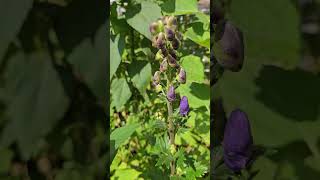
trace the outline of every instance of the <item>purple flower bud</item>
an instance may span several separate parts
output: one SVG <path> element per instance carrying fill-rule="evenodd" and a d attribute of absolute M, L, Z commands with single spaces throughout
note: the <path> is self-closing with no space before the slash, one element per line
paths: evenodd
<path fill-rule="evenodd" d="M 250 127 L 249 121 L 247 115 L 241 110 L 238 109 L 231 112 L 229 119 L 226 124 L 224 134 L 223 144 L 224 150 L 224 159 L 226 166 L 232 170 L 232 171 L 237 172 L 246 167 L 246 165 L 250 158 L 252 152 L 253 140 Z"/>
<path fill-rule="evenodd" d="M 186 82 L 186 73 L 184 69 L 182 68 L 180 68 L 178 81 L 182 84 L 185 84 Z"/>
<path fill-rule="evenodd" d="M 176 38 L 175 38 L 171 41 L 173 49 L 177 50 L 179 47 L 180 43 L 178 39 Z"/>
<path fill-rule="evenodd" d="M 167 25 L 171 27 L 172 26 L 176 27 L 177 25 L 177 19 L 173 16 L 171 16 L 167 18 Z"/>
<path fill-rule="evenodd" d="M 244 58 L 244 45 L 242 32 L 232 24 L 230 22 L 226 22 L 224 23 L 220 23 L 217 27 L 218 31 L 217 31 L 215 39 L 216 43 L 215 42 L 213 46 L 214 48 L 215 56 L 217 60 L 221 66 L 234 72 L 237 72 L 241 70 L 243 64 Z"/>
<path fill-rule="evenodd" d="M 155 86 L 159 84 L 161 80 L 161 72 L 160 71 L 156 71 L 152 79 L 153 83 L 154 86 L 155 84 Z"/>
<path fill-rule="evenodd" d="M 189 107 L 188 100 L 186 96 L 183 96 L 180 101 L 180 105 L 179 107 L 180 111 L 180 115 L 185 116 L 187 115 L 189 111 Z"/>
<path fill-rule="evenodd" d="M 176 51 L 172 49 L 171 48 L 169 53 L 174 59 L 178 60 L 177 59 Z"/>
<path fill-rule="evenodd" d="M 169 41 L 171 41 L 175 38 L 175 34 L 173 30 L 169 28 L 165 28 L 165 30 L 166 36 Z"/>
<path fill-rule="evenodd" d="M 177 67 L 177 63 L 175 58 L 173 58 L 170 54 L 167 56 L 168 64 L 172 67 Z"/>
<path fill-rule="evenodd" d="M 151 33 L 152 34 L 156 34 L 158 30 L 158 23 L 154 22 L 149 26 L 149 29 Z"/>
<path fill-rule="evenodd" d="M 172 85 L 170 85 L 170 86 L 167 93 L 167 98 L 169 102 L 173 102 L 175 99 L 176 98 L 174 86 Z"/>
<path fill-rule="evenodd" d="M 162 49 L 161 47 L 161 52 L 164 57 L 168 56 L 168 51 L 164 46 Z"/>
<path fill-rule="evenodd" d="M 156 47 L 159 49 L 161 49 L 165 47 L 165 34 L 161 32 L 160 34 L 159 32 L 156 42 Z"/>
<path fill-rule="evenodd" d="M 166 59 L 164 59 L 160 65 L 160 70 L 161 72 L 165 72 L 167 70 L 168 64 Z"/>

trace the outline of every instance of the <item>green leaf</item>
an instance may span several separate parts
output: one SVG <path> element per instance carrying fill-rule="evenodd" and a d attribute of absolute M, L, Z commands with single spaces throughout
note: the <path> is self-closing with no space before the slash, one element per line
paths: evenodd
<path fill-rule="evenodd" d="M 139 91 L 143 96 L 147 87 L 150 83 L 152 74 L 151 69 L 151 64 L 146 61 L 135 61 L 129 65 L 128 70 L 129 75 L 134 85 Z"/>
<path fill-rule="evenodd" d="M 106 36 L 106 27 L 107 26 L 103 25 L 96 34 L 95 39 L 93 44 L 90 39 L 87 39 L 80 44 L 80 45 L 75 48 L 68 58 L 68 60 L 73 66 L 76 72 L 78 72 L 85 82 L 95 95 L 99 98 L 100 102 L 105 103 L 107 99 L 106 98 L 107 87 L 106 82 L 107 72 L 106 74 L 107 62 L 107 54 L 105 49 L 107 45 L 106 46 L 107 41 Z M 112 51 L 111 54 L 115 54 Z M 106 83 L 100 83 L 104 81 Z"/>
<path fill-rule="evenodd" d="M 50 57 L 46 54 L 36 54 L 34 55 L 27 58 L 29 58 L 23 71 L 16 82 L 15 88 L 10 89 L 14 95 L 9 104 L 6 113 L 10 120 L 5 127 L 2 133 L 1 145 L 2 144 L 6 146 L 14 142 L 17 142 L 20 151 L 24 159 L 28 159 L 32 153 L 36 150 L 36 145 L 43 136 L 47 135 L 58 121 L 63 117 L 69 104 L 69 100 L 66 95 L 59 77 L 52 65 L 50 61 Z M 20 59 L 20 61 L 24 61 L 24 59 Z"/>
<path fill-rule="evenodd" d="M 209 30 L 205 30 L 204 28 L 204 24 L 200 22 L 196 22 L 194 23 L 193 23 L 192 27 L 188 28 L 185 34 L 184 34 L 186 38 L 187 38 L 200 45 L 201 46 L 205 47 L 209 49 L 210 47 L 210 34 Z"/>
<path fill-rule="evenodd" d="M 187 55 L 189 56 L 185 56 L 180 59 L 181 63 L 181 66 L 185 69 L 187 77 L 187 82 L 197 82 L 202 83 L 205 77 L 204 74 L 204 67 L 201 61 L 200 57 L 192 55 Z"/>
<path fill-rule="evenodd" d="M 114 173 L 113 179 L 125 180 L 128 179 L 138 179 L 138 178 L 140 175 L 142 173 L 134 169 L 124 168 L 126 169 L 120 169 L 116 170 L 115 175 Z"/>
<path fill-rule="evenodd" d="M 204 67 L 199 57 L 193 55 L 189 55 L 181 58 L 181 64 L 183 68 L 184 68 L 186 72 L 187 80 L 186 84 L 181 85 L 177 88 L 177 92 L 179 92 L 181 97 L 182 96 L 187 96 L 188 98 L 189 103 L 190 107 L 197 108 L 204 106 L 208 108 L 209 108 L 210 98 L 210 89 L 209 85 L 203 83 L 205 78 L 204 73 Z"/>
<path fill-rule="evenodd" d="M 266 63 L 279 65 L 285 68 L 291 69 L 295 67 L 299 61 L 300 57 L 300 34 L 299 29 L 300 23 L 298 10 L 290 0 L 279 1 L 275 2 L 268 0 L 255 1 L 247 0 L 241 1 L 233 1 L 231 4 L 231 20 L 243 31 L 246 45 L 245 52 L 246 56 L 250 58 L 254 58 L 258 61 L 263 61 Z"/>
<path fill-rule="evenodd" d="M 149 25 L 153 22 L 154 22 L 159 18 L 162 16 L 160 7 L 155 3 L 151 1 L 144 1 L 140 4 L 137 4 L 129 8 L 126 14 L 127 23 L 137 31 L 146 37 L 151 40 L 151 34 L 149 30 Z"/>
<path fill-rule="evenodd" d="M 121 109 L 126 103 L 130 98 L 132 94 L 128 85 L 124 77 L 119 79 L 113 79 L 111 86 L 111 95 L 112 103 L 116 108 L 117 111 L 120 111 Z"/>
<path fill-rule="evenodd" d="M 124 48 L 125 42 L 124 38 L 119 35 L 115 37 L 114 41 L 113 42 L 111 38 L 110 41 L 110 80 L 111 80 L 114 74 L 117 70 L 117 69 L 121 62 L 121 56 L 123 52 Z"/>
<path fill-rule="evenodd" d="M 33 0 L 1 0 L 0 3 L 0 21 L 2 25 L 0 29 L 0 59 L 1 61 L 10 43 L 15 37 L 19 31 L 26 17 L 32 6 L 33 2 Z"/>
<path fill-rule="evenodd" d="M 110 139 L 111 141 L 114 140 L 115 142 L 115 149 L 116 149 L 130 137 L 136 130 L 140 125 L 137 123 L 133 123 L 135 124 L 128 124 L 123 127 L 118 128 L 113 131 L 110 135 Z"/>
<path fill-rule="evenodd" d="M 181 93 L 180 94 L 180 96 L 187 96 L 188 98 L 189 106 L 193 108 L 198 108 L 204 106 L 208 109 L 210 102 L 210 86 L 206 84 L 202 83 L 192 82 L 188 82 L 185 84 L 181 85 L 177 88 L 177 92 Z"/>
<path fill-rule="evenodd" d="M 169 0 L 162 4 L 161 7 L 162 11 L 166 14 L 174 15 L 178 15 L 191 14 L 198 12 L 197 0 Z"/>

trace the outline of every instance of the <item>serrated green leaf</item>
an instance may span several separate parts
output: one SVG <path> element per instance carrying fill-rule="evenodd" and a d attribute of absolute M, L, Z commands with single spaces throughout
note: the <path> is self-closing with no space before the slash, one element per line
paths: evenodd
<path fill-rule="evenodd" d="M 121 56 L 123 52 L 124 48 L 125 41 L 124 38 L 119 35 L 117 35 L 114 40 L 110 39 L 110 60 L 109 58 L 110 64 L 110 80 L 111 80 L 114 74 L 117 70 L 117 69 L 121 62 Z"/>
<path fill-rule="evenodd" d="M 204 27 L 205 27 L 203 23 L 199 22 L 195 22 L 197 23 L 193 23 L 192 27 L 188 28 L 184 35 L 187 38 L 200 45 L 201 46 L 205 47 L 209 49 L 210 49 L 210 34 L 209 30 L 205 30 Z"/>
<path fill-rule="evenodd" d="M 1 61 L 7 49 L 9 44 L 14 38 L 17 34 L 22 26 L 25 19 L 33 4 L 33 0 L 1 0 L 0 3 L 0 22 L 3 24 L 0 29 L 0 59 Z"/>
<path fill-rule="evenodd" d="M 230 20 L 232 21 L 243 31 L 245 40 L 245 53 L 247 57 L 254 58 L 258 61 L 263 61 L 266 63 L 280 65 L 284 68 L 291 69 L 295 67 L 299 61 L 300 57 L 300 34 L 299 29 L 300 23 L 298 10 L 290 0 L 279 1 L 275 2 L 267 0 L 256 1 L 246 0 L 241 1 L 232 1 L 230 10 L 231 16 Z"/>
<path fill-rule="evenodd" d="M 115 142 L 115 149 L 116 149 L 130 137 L 136 130 L 139 126 L 138 122 L 133 124 L 128 124 L 123 127 L 118 128 L 113 131 L 110 135 L 110 139 L 111 141 L 114 140 Z"/>
<path fill-rule="evenodd" d="M 133 5 L 127 13 L 126 15 L 127 23 L 137 31 L 146 37 L 151 40 L 151 34 L 149 30 L 149 27 L 151 23 L 156 21 L 156 20 L 162 16 L 160 7 L 155 3 L 151 1 L 144 1 L 140 4 Z"/>
<path fill-rule="evenodd" d="M 119 78 L 121 79 L 113 79 L 111 86 L 111 93 L 112 103 L 116 108 L 117 111 L 120 111 L 121 109 L 127 102 L 130 98 L 132 94 L 130 90 L 129 86 L 124 78 Z"/>
<path fill-rule="evenodd" d="M 74 49 L 68 58 L 68 61 L 72 64 L 74 68 L 81 76 L 87 85 L 98 98 L 99 98 L 100 102 L 105 103 L 107 99 L 106 100 L 107 85 L 100 82 L 107 82 L 106 80 L 107 72 L 106 74 L 107 60 L 107 54 L 105 49 L 107 45 L 106 44 L 107 39 L 106 38 L 106 27 L 104 24 L 98 31 L 95 37 L 94 43 L 93 44 L 89 38 L 85 40 L 79 45 Z M 119 60 L 116 58 L 111 60 L 111 66 Z M 111 52 L 111 57 L 118 55 L 114 52 Z"/>
<path fill-rule="evenodd" d="M 16 141 L 21 152 L 24 159 L 27 160 L 36 149 L 40 139 L 49 133 L 54 126 L 63 116 L 66 111 L 69 104 L 69 100 L 65 92 L 59 77 L 50 61 L 50 58 L 48 54 L 34 54 L 27 57 L 28 58 L 28 62 L 15 85 L 15 88 L 11 89 L 14 95 L 10 102 L 6 112 L 10 120 L 6 125 L 2 133 L 1 145 L 2 144 L 6 146 Z M 22 62 L 25 59 L 21 59 Z"/>
<path fill-rule="evenodd" d="M 151 64 L 146 61 L 136 61 L 129 65 L 128 70 L 129 76 L 131 77 L 131 81 L 132 81 L 134 85 L 144 97 L 145 94 L 145 91 L 147 87 L 150 83 L 152 74 L 151 69 Z"/>
<path fill-rule="evenodd" d="M 181 63 L 181 66 L 185 69 L 187 78 L 187 82 L 197 82 L 202 83 L 205 77 L 204 74 L 204 67 L 201 61 L 200 57 L 192 55 L 187 55 L 189 56 L 185 56 L 180 59 Z"/>
<path fill-rule="evenodd" d="M 197 0 L 169 0 L 167 1 L 161 5 L 161 8 L 162 10 L 165 14 L 176 15 L 192 14 L 198 12 L 199 12 L 198 9 L 197 4 Z"/>

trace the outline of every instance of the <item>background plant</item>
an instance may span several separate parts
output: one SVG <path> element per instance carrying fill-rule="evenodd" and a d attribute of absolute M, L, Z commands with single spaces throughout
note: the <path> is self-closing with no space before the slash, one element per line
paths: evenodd
<path fill-rule="evenodd" d="M 319 160 L 318 155 L 320 150 L 319 145 L 319 110 L 319 101 L 316 90 L 320 89 L 314 84 L 319 82 L 318 67 L 319 58 L 317 49 L 320 43 L 314 43 L 320 32 L 306 31 L 308 24 L 319 24 L 310 19 L 316 19 L 320 17 L 316 12 L 319 6 L 317 2 L 287 1 L 279 2 L 261 1 L 254 3 L 247 1 L 215 1 L 225 3 L 226 18 L 232 21 L 244 34 L 246 49 L 244 65 L 241 71 L 236 73 L 225 71 L 212 89 L 216 106 L 216 111 L 213 121 L 219 121 L 217 135 L 221 138 L 223 131 L 224 121 L 235 108 L 240 108 L 246 112 L 250 120 L 254 142 L 264 153 L 256 159 L 243 175 L 250 179 L 317 179 L 319 175 Z M 231 177 L 235 179 L 240 178 L 221 165 L 217 178 L 226 179 Z M 222 157 L 221 146 L 216 144 L 213 157 Z M 282 24 L 284 20 L 289 23 Z M 219 145 L 222 141 L 216 141 Z"/>
<path fill-rule="evenodd" d="M 115 1 L 111 6 L 111 40 L 111 97 L 111 117 L 110 126 L 112 130 L 111 137 L 111 147 L 114 151 L 110 170 L 112 178 L 127 179 L 169 179 L 170 172 L 165 163 L 169 162 L 165 155 L 158 159 L 160 152 L 171 152 L 168 139 L 165 135 L 167 128 L 165 121 L 167 109 L 166 102 L 160 99 L 157 93 L 151 85 L 152 76 L 160 66 L 160 62 L 156 60 L 157 49 L 152 46 L 152 36 L 149 30 L 149 25 L 164 15 L 173 15 L 177 18 L 179 31 L 182 35 L 181 48 L 179 49 L 180 63 L 187 75 L 187 83 L 179 86 L 176 91 L 181 97 L 187 95 L 191 110 L 182 127 L 176 132 L 175 143 L 178 148 L 176 153 L 178 166 L 176 175 L 193 179 L 197 177 L 208 178 L 210 137 L 209 128 L 209 89 L 208 70 L 210 38 L 209 25 L 209 16 L 199 11 L 197 5 L 197 1 L 192 0 L 184 1 L 170 1 L 131 1 L 127 3 L 120 1 Z M 117 6 L 125 7 L 126 11 L 121 17 L 117 12 Z"/>
<path fill-rule="evenodd" d="M 63 0 L 53 1 L 31 0 L 2 0 L 0 4 L 0 19 L 1 23 L 0 34 L 0 105 L 0 179 L 55 179 L 59 180 L 80 179 L 102 179 L 107 177 L 105 166 L 108 156 L 108 149 L 105 138 L 107 132 L 106 117 L 107 86 L 106 82 L 107 74 L 107 23 L 106 3 L 98 0 L 89 1 L 81 0 Z"/>

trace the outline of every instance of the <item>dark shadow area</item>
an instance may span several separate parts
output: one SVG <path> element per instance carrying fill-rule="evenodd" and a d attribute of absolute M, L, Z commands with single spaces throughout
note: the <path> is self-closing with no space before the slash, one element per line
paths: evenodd
<path fill-rule="evenodd" d="M 277 164 L 279 164 L 279 166 L 284 163 L 288 163 L 292 165 L 299 179 L 306 179 L 315 180 L 319 178 L 320 176 L 320 172 L 318 172 L 306 166 L 304 162 L 307 157 L 312 156 L 312 153 L 305 142 L 301 141 L 296 141 L 294 142 L 289 144 L 282 147 L 278 148 L 277 149 L 278 152 L 273 155 L 269 156 L 268 157 Z M 279 171 L 280 169 L 276 170 Z"/>
<path fill-rule="evenodd" d="M 277 67 L 271 66 L 264 66 L 255 82 L 259 88 L 259 91 L 256 96 L 258 100 L 259 100 L 271 109 L 278 112 L 284 116 L 297 121 L 313 121 L 317 118 L 319 111 L 319 105 L 320 79 L 319 75 L 315 75 L 301 70 L 297 70 L 287 71 Z"/>
<path fill-rule="evenodd" d="M 209 89 L 210 87 L 208 85 L 195 82 L 192 82 L 190 86 L 191 92 L 192 94 L 200 99 L 205 100 L 210 99 L 210 93 Z"/>

